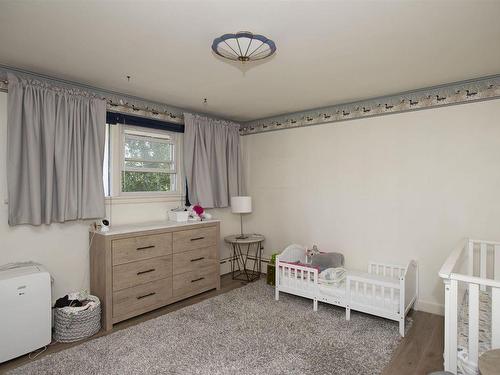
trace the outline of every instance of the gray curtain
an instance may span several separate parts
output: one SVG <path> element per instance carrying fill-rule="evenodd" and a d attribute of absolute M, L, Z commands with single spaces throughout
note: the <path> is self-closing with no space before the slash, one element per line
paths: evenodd
<path fill-rule="evenodd" d="M 36 225 L 80 219 L 100 218 L 105 216 L 104 197 L 102 173 L 104 150 L 106 111 L 106 102 L 85 92 L 54 87 L 45 82 L 22 78 L 9 73 L 8 78 L 8 127 L 7 168 L 9 215 L 9 225 L 27 224 Z"/>
<path fill-rule="evenodd" d="M 217 120 L 198 115 L 184 113 L 185 128 L 183 153 L 184 157 L 184 169 L 187 182 L 189 201 L 193 204 L 199 204 L 205 208 L 228 207 L 230 203 L 230 197 L 244 194 L 242 166 L 240 144 L 239 125 L 232 122 Z"/>

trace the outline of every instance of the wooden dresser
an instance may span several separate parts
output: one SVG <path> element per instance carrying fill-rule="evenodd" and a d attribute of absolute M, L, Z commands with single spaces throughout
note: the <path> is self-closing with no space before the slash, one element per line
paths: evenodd
<path fill-rule="evenodd" d="M 91 294 L 100 297 L 102 308 L 102 327 L 107 330 L 112 329 L 113 324 L 143 313 L 214 288 L 220 289 L 219 260 L 219 250 L 220 228 L 219 221 L 210 221 L 181 223 L 171 222 L 161 222 L 113 227 L 109 232 L 90 232 L 90 282 Z"/>

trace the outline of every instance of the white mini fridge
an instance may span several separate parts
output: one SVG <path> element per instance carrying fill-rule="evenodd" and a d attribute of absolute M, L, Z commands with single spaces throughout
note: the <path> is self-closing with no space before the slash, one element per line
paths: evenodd
<path fill-rule="evenodd" d="M 50 274 L 39 265 L 29 265 L 0 271 L 0 363 L 28 353 L 48 345 L 51 341 L 51 281 Z"/>

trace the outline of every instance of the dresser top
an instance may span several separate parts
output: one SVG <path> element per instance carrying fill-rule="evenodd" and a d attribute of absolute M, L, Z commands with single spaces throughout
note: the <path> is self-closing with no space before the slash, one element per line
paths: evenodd
<path fill-rule="evenodd" d="M 221 220 L 211 219 L 212 220 L 194 221 L 181 222 L 167 221 L 159 221 L 138 223 L 121 225 L 112 225 L 108 232 L 95 232 L 105 236 L 124 234 L 130 233 L 137 232 L 170 228 L 181 228 L 187 226 L 199 225 L 206 224 L 217 223 Z"/>

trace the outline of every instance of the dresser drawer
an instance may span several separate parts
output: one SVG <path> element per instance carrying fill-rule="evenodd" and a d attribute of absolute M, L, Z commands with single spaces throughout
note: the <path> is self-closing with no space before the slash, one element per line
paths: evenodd
<path fill-rule="evenodd" d="M 216 245 L 217 241 L 217 232 L 216 227 L 209 227 L 203 228 L 181 231 L 173 233 L 173 252 L 175 253 L 208 247 Z"/>
<path fill-rule="evenodd" d="M 122 264 L 113 267 L 113 290 L 119 290 L 135 286 L 171 276 L 172 274 L 172 255 L 168 256 L 153 258 L 140 261 Z"/>
<path fill-rule="evenodd" d="M 193 271 L 173 276 L 173 293 L 174 297 L 188 297 L 216 287 L 218 275 L 217 273 L 218 269 L 216 264 L 211 266 L 203 267 Z"/>
<path fill-rule="evenodd" d="M 171 300 L 172 294 L 172 282 L 171 278 L 166 278 L 131 288 L 121 290 L 113 293 L 113 317 L 119 317 L 135 311 L 140 314 L 146 311 L 150 308 L 153 309 L 159 306 L 166 304 Z"/>
<path fill-rule="evenodd" d="M 112 241 L 112 259 L 113 265 L 117 265 L 134 261 L 172 254 L 172 233 L 167 233 L 165 234 L 139 236 L 115 240 Z"/>
<path fill-rule="evenodd" d="M 175 275 L 187 272 L 191 272 L 201 268 L 209 266 L 216 265 L 218 260 L 216 254 L 216 247 L 210 247 L 206 248 L 192 250 L 179 253 L 175 253 L 173 256 L 173 274 Z"/>

